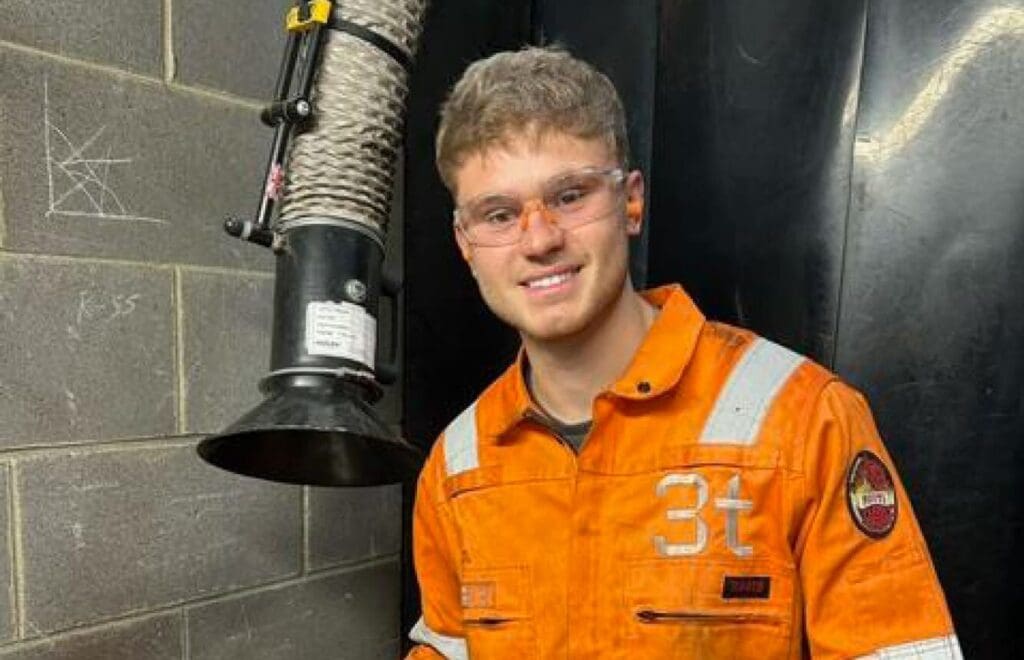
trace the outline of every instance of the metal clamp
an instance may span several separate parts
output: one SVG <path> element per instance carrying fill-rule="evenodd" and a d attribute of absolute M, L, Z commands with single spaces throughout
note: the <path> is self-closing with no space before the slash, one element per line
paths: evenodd
<path fill-rule="evenodd" d="M 298 5 L 289 10 L 286 17 L 286 27 L 289 32 L 305 32 L 319 24 L 327 24 L 330 19 L 332 11 L 332 2 L 328 0 L 309 0 Z"/>

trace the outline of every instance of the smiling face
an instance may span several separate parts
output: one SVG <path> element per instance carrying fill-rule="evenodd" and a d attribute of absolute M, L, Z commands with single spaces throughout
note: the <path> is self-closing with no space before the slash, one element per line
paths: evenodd
<path fill-rule="evenodd" d="M 628 274 L 628 237 L 640 233 L 640 216 L 626 217 L 626 202 L 643 200 L 643 181 L 638 171 L 627 176 L 614 212 L 601 219 L 566 231 L 546 220 L 542 208 L 527 210 L 527 227 L 519 243 L 490 247 L 471 244 L 462 231 L 455 231 L 459 246 L 472 269 L 485 302 L 497 316 L 518 330 L 527 341 L 550 342 L 575 336 L 602 323 L 633 289 Z M 458 204 L 489 194 L 515 195 L 521 199 L 535 198 L 547 180 L 583 168 L 614 168 L 618 163 L 603 139 L 586 140 L 559 133 L 546 133 L 537 138 L 525 133 L 466 158 L 453 175 Z"/>

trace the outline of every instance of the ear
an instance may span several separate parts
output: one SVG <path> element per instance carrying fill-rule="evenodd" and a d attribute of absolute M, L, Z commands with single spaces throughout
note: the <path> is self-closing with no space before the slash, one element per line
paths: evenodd
<path fill-rule="evenodd" d="M 628 174 L 625 184 L 626 200 L 627 233 L 632 236 L 639 235 L 642 229 L 644 201 L 644 182 L 642 173 L 637 169 Z"/>

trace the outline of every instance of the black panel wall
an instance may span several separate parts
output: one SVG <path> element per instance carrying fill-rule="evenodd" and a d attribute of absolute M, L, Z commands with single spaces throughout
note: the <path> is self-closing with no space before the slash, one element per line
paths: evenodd
<path fill-rule="evenodd" d="M 651 243 L 660 246 L 650 253 L 649 273 L 652 282 L 682 281 L 709 316 L 749 327 L 827 363 L 831 359 L 839 285 L 845 212 L 849 195 L 850 157 L 864 34 L 865 0 L 837 3 L 800 0 L 721 2 L 661 2 L 652 186 Z"/>
<path fill-rule="evenodd" d="M 1018 562 L 1024 542 L 1024 318 L 1024 3 L 948 0 L 870 4 L 866 56 L 854 154 L 853 184 L 835 369 L 866 391 L 909 488 L 954 613 L 966 657 L 988 658 L 1011 657 L 1019 632 L 1024 576 Z"/>

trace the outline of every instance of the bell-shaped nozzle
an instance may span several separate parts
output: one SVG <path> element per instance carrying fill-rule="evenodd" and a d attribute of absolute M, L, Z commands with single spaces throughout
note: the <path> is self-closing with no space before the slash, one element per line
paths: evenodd
<path fill-rule="evenodd" d="M 330 376 L 297 374 L 272 377 L 263 383 L 267 398 L 223 432 L 203 440 L 198 449 L 202 458 L 212 464 L 235 473 L 280 482 L 326 486 L 370 486 L 415 480 L 420 464 L 419 451 L 392 433 L 366 401 L 361 386 L 348 380 Z"/>
<path fill-rule="evenodd" d="M 276 270 L 271 372 L 260 384 L 265 400 L 221 433 L 205 438 L 197 448 L 202 459 L 231 472 L 281 482 L 326 486 L 364 486 L 413 481 L 421 462 L 419 450 L 395 436 L 370 405 L 381 396 L 380 382 L 396 371 L 392 363 L 376 366 L 377 315 L 381 294 L 395 301 L 397 285 L 386 280 L 382 273 L 383 249 L 378 238 L 358 226 L 335 219 L 321 224 L 314 222 L 293 227 L 282 235 Z M 396 319 L 398 309 L 393 305 L 391 318 Z"/>

